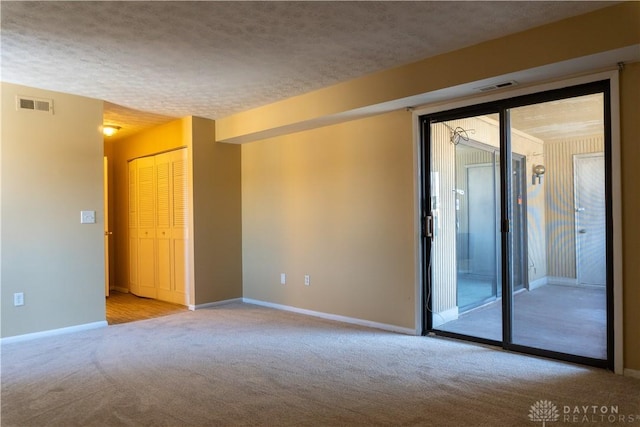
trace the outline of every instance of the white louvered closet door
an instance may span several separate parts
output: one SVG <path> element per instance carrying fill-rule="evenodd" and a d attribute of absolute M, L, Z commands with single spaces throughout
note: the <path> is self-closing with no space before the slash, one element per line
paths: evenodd
<path fill-rule="evenodd" d="M 156 216 L 157 220 L 158 264 L 158 298 L 163 300 L 186 305 L 186 268 L 187 229 L 186 225 L 187 209 L 187 195 L 186 150 L 183 149 L 166 153 L 156 156 L 157 186 L 157 207 Z"/>
<path fill-rule="evenodd" d="M 171 162 L 170 153 L 165 153 L 160 155 L 155 156 L 157 198 L 156 199 L 156 209 L 155 213 L 156 223 L 157 259 L 157 285 L 159 294 L 158 298 L 166 300 L 165 292 L 171 291 L 172 285 L 172 267 L 171 230 L 170 226 L 171 222 L 170 189 L 170 176 Z"/>
<path fill-rule="evenodd" d="M 171 189 L 172 199 L 172 221 L 171 225 L 173 256 L 173 274 L 174 280 L 172 292 L 174 297 L 173 302 L 184 304 L 188 304 L 188 270 L 187 265 L 189 241 L 188 238 L 188 179 L 187 174 L 188 168 L 187 153 L 185 148 L 174 153 L 174 158 L 172 164 L 172 185 Z"/>
<path fill-rule="evenodd" d="M 154 214 L 155 210 L 155 175 L 154 171 L 155 167 L 155 159 L 152 157 L 142 158 L 137 160 L 137 181 L 138 227 L 137 231 L 138 237 L 137 241 L 138 251 L 137 258 L 138 286 L 139 296 L 151 298 L 157 298 L 157 291 L 155 269 L 155 259 L 156 247 Z"/>
<path fill-rule="evenodd" d="M 133 294 L 181 304 L 187 304 L 187 275 L 186 262 L 188 242 L 187 218 L 188 214 L 188 194 L 186 148 L 135 160 L 130 163 L 130 277 L 130 289 Z M 131 185 L 131 179 L 135 179 L 135 185 Z"/>
<path fill-rule="evenodd" d="M 137 191 L 137 160 L 133 160 L 128 163 L 128 222 L 129 256 L 128 262 L 129 266 L 129 289 L 131 293 L 138 295 L 140 291 L 138 285 L 138 264 L 137 260 L 138 254 L 138 246 L 137 242 L 138 238 L 138 223 L 137 206 L 138 202 Z"/>

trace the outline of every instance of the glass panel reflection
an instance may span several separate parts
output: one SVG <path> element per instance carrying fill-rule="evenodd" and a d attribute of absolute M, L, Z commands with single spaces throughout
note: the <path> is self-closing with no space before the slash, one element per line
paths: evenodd
<path fill-rule="evenodd" d="M 500 238 L 498 225 L 499 215 L 499 130 L 497 117 L 479 116 L 432 124 L 431 208 L 434 219 L 434 235 L 432 244 L 433 298 L 433 324 L 436 329 L 497 341 L 502 341 L 502 312 L 500 300 Z"/>
<path fill-rule="evenodd" d="M 513 297 L 513 343 L 546 350 L 599 359 L 606 359 L 606 221 L 604 144 L 604 101 L 602 93 L 514 108 L 510 110 L 513 152 L 526 156 L 526 213 L 528 249 L 526 286 L 515 290 Z M 515 262 L 518 258 L 514 252 L 511 257 Z"/>

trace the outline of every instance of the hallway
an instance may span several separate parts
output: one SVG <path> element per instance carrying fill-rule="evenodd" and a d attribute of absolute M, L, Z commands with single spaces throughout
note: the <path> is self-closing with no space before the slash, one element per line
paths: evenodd
<path fill-rule="evenodd" d="M 111 291 L 110 296 L 106 298 L 106 313 L 107 321 L 109 325 L 131 322 L 135 321 L 160 317 L 181 312 L 188 311 L 187 307 L 180 305 L 152 299 L 138 297 L 130 293 L 123 293 L 115 291 Z"/>

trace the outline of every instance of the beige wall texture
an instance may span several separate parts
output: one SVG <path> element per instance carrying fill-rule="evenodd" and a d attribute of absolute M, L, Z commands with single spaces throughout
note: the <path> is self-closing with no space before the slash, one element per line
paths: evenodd
<path fill-rule="evenodd" d="M 415 329 L 414 203 L 412 117 L 410 113 L 403 111 L 276 138 L 242 146 L 242 192 L 244 297 Z M 280 285 L 280 273 L 286 273 L 287 283 Z M 304 286 L 304 275 L 310 275 L 311 286 Z"/>
<path fill-rule="evenodd" d="M 195 305 L 242 297 L 242 222 L 241 199 L 241 146 L 225 144 L 215 142 L 215 123 L 210 120 L 193 117 L 191 142 L 193 178 L 194 262 L 195 292 Z"/>
<path fill-rule="evenodd" d="M 1 336 L 6 337 L 105 321 L 103 221 L 103 144 L 101 130 L 103 101 L 2 83 L 1 103 L 1 247 Z M 16 110 L 16 95 L 53 99 L 55 113 Z M 96 210 L 96 224 L 80 224 L 80 210 Z M 24 306 L 13 307 L 13 295 L 17 292 L 24 292 Z"/>
<path fill-rule="evenodd" d="M 640 169 L 637 165 L 640 161 L 640 98 L 640 63 L 627 64 L 621 75 L 621 99 L 620 108 L 621 112 L 622 166 L 622 212 L 623 245 L 624 315 L 624 361 L 626 368 L 640 370 L 640 261 L 640 224 L 637 219 L 640 211 L 640 195 L 638 191 L 638 185 L 640 181 Z"/>

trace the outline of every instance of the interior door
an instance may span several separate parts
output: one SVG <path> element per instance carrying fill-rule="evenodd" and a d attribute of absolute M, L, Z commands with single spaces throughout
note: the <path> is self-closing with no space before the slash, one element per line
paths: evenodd
<path fill-rule="evenodd" d="M 469 248 L 471 263 L 470 273 L 477 277 L 494 281 L 496 276 L 496 201 L 495 164 L 480 164 L 467 167 L 468 187 L 467 191 L 468 203 L 468 217 Z"/>
<path fill-rule="evenodd" d="M 154 167 L 155 161 L 153 157 L 144 157 L 136 160 L 137 164 L 138 227 L 137 230 L 137 270 L 138 274 L 137 281 L 138 295 L 150 298 L 157 298 L 156 275 L 156 268 L 155 209 L 155 202 Z"/>
<path fill-rule="evenodd" d="M 188 213 L 188 169 L 186 149 L 179 149 L 129 161 L 130 178 L 129 183 L 130 287 L 131 292 L 137 295 L 182 304 L 188 304 L 188 250 L 189 246 Z"/>
<path fill-rule="evenodd" d="M 128 237 L 129 243 L 128 247 L 129 251 L 128 255 L 129 257 L 128 263 L 129 277 L 129 291 L 137 296 L 140 292 L 138 286 L 138 216 L 137 212 L 138 208 L 138 203 L 137 166 L 138 160 L 131 160 L 128 165 Z"/>
<path fill-rule="evenodd" d="M 188 172 L 187 153 L 186 148 L 173 153 L 171 173 L 171 192 L 172 198 L 171 219 L 171 230 L 173 262 L 173 274 L 172 301 L 182 304 L 188 304 L 188 266 L 187 266 L 189 242 L 188 217 L 188 196 L 189 192 L 188 183 Z"/>
<path fill-rule="evenodd" d="M 173 264 L 171 230 L 171 207 L 172 203 L 171 192 L 171 152 L 155 155 L 155 168 L 156 178 L 155 182 L 156 198 L 156 208 L 154 213 L 156 226 L 155 235 L 156 239 L 157 261 L 156 271 L 158 294 L 158 298 L 164 300 L 168 298 L 161 294 L 171 292 L 173 284 L 172 277 Z"/>
<path fill-rule="evenodd" d="M 578 284 L 604 286 L 606 282 L 605 269 L 606 254 L 605 203 L 605 184 L 604 153 L 595 153 L 591 154 L 579 154 L 574 156 L 575 206 L 576 216 L 576 272 Z"/>

